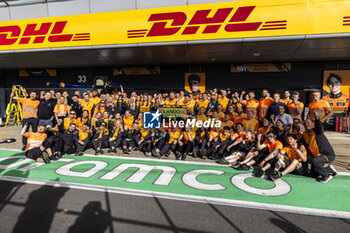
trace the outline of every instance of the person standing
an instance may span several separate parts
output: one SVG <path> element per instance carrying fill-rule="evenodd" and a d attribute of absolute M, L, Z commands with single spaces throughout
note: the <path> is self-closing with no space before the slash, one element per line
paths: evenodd
<path fill-rule="evenodd" d="M 39 120 L 38 125 L 44 124 L 46 125 L 50 125 L 51 129 L 53 127 L 54 111 L 55 106 L 57 101 L 51 98 L 52 96 L 53 95 L 49 92 L 46 92 L 43 99 L 40 99 L 40 103 L 38 107 L 38 116 Z"/>
<path fill-rule="evenodd" d="M 320 92 L 313 92 L 312 95 L 314 101 L 309 104 L 309 117 L 311 120 L 315 120 L 315 115 L 317 114 L 321 123 L 325 123 L 329 117 L 331 117 L 334 113 L 331 107 L 327 101 L 323 100 L 321 100 L 321 96 Z"/>
<path fill-rule="evenodd" d="M 23 128 L 26 124 L 27 125 L 26 130 L 27 133 L 29 130 L 30 125 L 31 127 L 33 132 L 37 132 L 38 120 L 38 116 L 37 111 L 38 113 L 38 107 L 40 103 L 41 102 L 35 98 L 37 98 L 37 94 L 35 91 L 31 91 L 28 99 L 15 96 L 14 97 L 15 92 L 19 89 L 15 88 L 14 88 L 10 95 L 10 98 L 14 99 L 22 104 L 23 115 L 22 126 Z M 27 143 L 27 138 L 23 136 L 22 137 L 22 141 L 23 145 L 22 150 L 24 151 L 26 147 Z"/>

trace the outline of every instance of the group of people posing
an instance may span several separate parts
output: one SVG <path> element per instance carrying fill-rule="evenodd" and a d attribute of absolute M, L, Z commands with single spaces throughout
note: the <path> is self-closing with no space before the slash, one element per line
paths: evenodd
<path fill-rule="evenodd" d="M 278 92 L 271 97 L 268 89 L 263 89 L 261 100 L 256 100 L 254 92 L 235 92 L 213 89 L 206 93 L 186 94 L 182 91 L 151 95 L 146 93 L 140 94 L 133 92 L 129 95 L 121 91 L 110 94 L 106 93 L 99 94 L 95 91 L 81 93 L 77 90 L 71 98 L 67 92 L 50 91 L 42 92 L 38 96 L 36 92 L 25 93 L 28 97 L 23 99 L 15 95 L 16 89 L 11 94 L 11 98 L 20 102 L 23 109 L 23 120 L 22 124 L 23 148 L 27 157 L 40 162 L 48 163 L 52 160 L 57 160 L 65 154 L 82 155 L 88 148 L 93 148 L 96 155 L 106 153 L 116 153 L 119 148 L 126 154 L 134 150 L 142 151 L 146 156 L 154 156 L 159 158 L 173 154 L 175 158 L 185 160 L 189 156 L 212 159 L 222 164 L 230 164 L 234 169 L 249 170 L 254 165 L 258 166 L 254 176 L 261 177 L 267 170 L 271 171 L 269 176 L 271 180 L 277 180 L 289 173 L 293 172 L 302 175 L 311 175 L 321 182 L 328 182 L 337 173 L 330 163 L 336 158 L 334 152 L 323 131 L 322 124 L 334 114 L 328 102 L 322 100 L 319 92 L 313 92 L 313 101 L 309 106 L 307 120 L 303 121 L 304 104 L 299 102 L 299 92 L 284 91 L 282 99 Z M 185 108 L 187 112 L 187 118 L 198 121 L 215 120 L 220 121 L 222 125 L 209 128 L 199 127 L 149 129 L 143 128 L 143 113 L 171 107 Z M 31 126 L 33 132 L 28 132 Z"/>

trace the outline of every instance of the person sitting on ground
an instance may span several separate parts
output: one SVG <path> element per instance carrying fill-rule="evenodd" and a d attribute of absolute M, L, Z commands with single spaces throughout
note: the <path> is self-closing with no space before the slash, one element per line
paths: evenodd
<path fill-rule="evenodd" d="M 26 123 L 22 129 L 21 134 L 22 136 L 27 138 L 27 144 L 25 149 L 25 153 L 26 157 L 34 160 L 41 163 L 50 163 L 50 157 L 52 156 L 52 152 L 50 147 L 48 146 L 46 142 L 47 134 L 43 133 L 45 132 L 45 125 L 39 125 L 37 132 L 26 132 L 28 125 Z M 43 153 L 43 152 L 47 152 L 48 153 Z"/>
<path fill-rule="evenodd" d="M 238 145 L 236 150 L 230 155 L 224 158 L 227 162 L 227 164 L 232 164 L 232 167 L 238 167 L 238 165 L 237 161 L 245 159 L 246 157 L 249 153 L 253 153 L 257 151 L 256 148 L 256 144 L 254 135 L 253 131 L 249 130 L 248 130 L 245 135 L 245 138 L 242 138 L 241 142 Z"/>
<path fill-rule="evenodd" d="M 90 144 L 92 136 L 92 132 L 89 128 L 88 124 L 84 123 L 86 124 L 83 124 L 81 129 L 79 130 L 79 134 L 78 139 L 79 139 L 76 143 L 76 149 L 77 147 L 76 154 L 76 155 L 80 156 L 83 155 L 83 152 L 90 147 L 91 147 Z"/>
<path fill-rule="evenodd" d="M 117 153 L 117 148 L 121 146 L 122 144 L 123 134 L 124 130 L 123 129 L 120 121 L 114 121 L 114 126 L 112 131 L 111 132 L 109 140 L 109 144 L 110 150 L 109 148 L 108 152 Z"/>
<path fill-rule="evenodd" d="M 92 139 L 92 146 L 95 151 L 95 155 L 102 154 L 104 153 L 103 148 L 107 148 L 108 146 L 109 131 L 108 130 L 106 127 L 106 123 L 104 122 L 102 122 L 99 128 L 94 135 Z"/>
<path fill-rule="evenodd" d="M 306 149 L 304 145 L 298 145 L 297 135 L 292 134 L 287 134 L 286 139 L 288 146 L 284 147 L 280 152 L 278 156 L 278 160 L 274 169 L 274 172 L 268 177 L 273 181 L 281 180 L 280 179 L 287 174 L 292 172 L 298 175 L 304 175 L 307 168 L 303 167 L 303 162 L 307 162 L 307 153 Z M 282 172 L 278 172 L 283 168 L 284 169 Z"/>

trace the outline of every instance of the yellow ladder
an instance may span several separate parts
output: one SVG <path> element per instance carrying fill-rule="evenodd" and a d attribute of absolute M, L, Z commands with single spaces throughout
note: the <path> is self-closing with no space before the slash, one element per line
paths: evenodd
<path fill-rule="evenodd" d="M 21 105 L 19 101 L 16 101 L 11 98 L 10 99 L 6 109 L 6 119 L 5 126 L 6 126 L 11 122 L 12 122 L 16 125 L 20 125 L 23 118 L 23 114 Z M 15 90 L 14 95 L 20 98 L 26 98 L 26 95 L 24 94 L 24 90 L 22 86 L 20 85 L 13 85 L 11 93 Z"/>

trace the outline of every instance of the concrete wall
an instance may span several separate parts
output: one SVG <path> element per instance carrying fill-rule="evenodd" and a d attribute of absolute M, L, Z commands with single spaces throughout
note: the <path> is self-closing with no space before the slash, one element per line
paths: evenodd
<path fill-rule="evenodd" d="M 234 0 L 72 0 L 52 2 L 50 0 L 46 3 L 42 3 L 26 5 L 3 7 L 0 8 L 0 21 L 18 20 L 34 18 L 39 18 L 59 16 L 105 12 L 120 11 L 151 8 L 185 5 L 230 1 L 236 1 Z"/>

